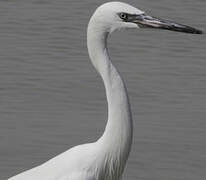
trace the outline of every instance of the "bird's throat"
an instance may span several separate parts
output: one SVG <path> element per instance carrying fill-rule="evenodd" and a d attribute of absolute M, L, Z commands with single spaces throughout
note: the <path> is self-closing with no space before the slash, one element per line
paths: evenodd
<path fill-rule="evenodd" d="M 109 159 L 108 156 L 113 157 L 113 161 L 121 162 L 121 167 L 119 167 L 120 171 L 124 171 L 123 170 L 131 148 L 133 131 L 132 117 L 131 113 L 129 100 L 127 92 L 126 87 L 120 75 L 115 67 L 110 60 L 107 49 L 107 39 L 109 33 L 97 30 L 95 27 L 89 27 L 94 25 L 89 24 L 87 38 L 88 36 L 87 43 L 90 58 L 94 66 L 98 72 L 101 76 L 103 80 L 106 92 L 107 101 L 108 105 L 108 119 L 106 127 L 104 132 L 101 138 L 97 142 L 101 145 L 105 152 L 105 155 L 107 155 L 107 159 Z"/>

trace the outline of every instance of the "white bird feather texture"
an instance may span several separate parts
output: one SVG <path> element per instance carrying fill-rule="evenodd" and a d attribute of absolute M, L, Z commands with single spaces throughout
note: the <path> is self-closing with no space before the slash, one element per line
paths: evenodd
<path fill-rule="evenodd" d="M 147 15 L 142 11 L 127 4 L 119 2 L 110 2 L 99 6 L 90 19 L 87 31 L 87 44 L 90 60 L 102 78 L 105 87 L 108 106 L 108 121 L 104 133 L 95 143 L 85 144 L 74 147 L 43 164 L 30 170 L 24 172 L 9 179 L 10 180 L 119 180 L 121 177 L 131 149 L 133 133 L 133 126 L 130 105 L 126 87 L 120 75 L 115 67 L 112 63 L 108 54 L 107 45 L 107 39 L 109 34 L 116 30 L 120 29 L 146 27 L 160 29 L 196 34 L 202 34 L 202 31 L 189 26 L 184 25 L 165 20 L 152 17 Z"/>
<path fill-rule="evenodd" d="M 131 148 L 133 129 L 131 112 L 126 88 L 123 81 L 118 72 L 111 62 L 107 50 L 107 38 L 110 33 L 117 29 L 138 27 L 130 23 L 123 23 L 120 18 L 118 18 L 116 13 L 121 12 L 135 13 L 137 14 L 143 12 L 127 4 L 119 2 L 110 2 L 99 6 L 91 18 L 88 26 L 87 35 L 87 44 L 90 58 L 94 66 L 101 76 L 105 86 L 108 105 L 108 121 L 104 133 L 96 142 L 87 144 L 79 145 L 74 147 L 39 166 L 19 174 L 13 177 L 9 178 L 9 180 L 118 180 L 121 176 Z"/>

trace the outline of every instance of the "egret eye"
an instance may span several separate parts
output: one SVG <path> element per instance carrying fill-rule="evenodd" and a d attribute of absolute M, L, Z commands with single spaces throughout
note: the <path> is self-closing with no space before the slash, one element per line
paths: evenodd
<path fill-rule="evenodd" d="M 119 13 L 119 17 L 124 20 L 127 20 L 128 15 L 125 13 Z"/>

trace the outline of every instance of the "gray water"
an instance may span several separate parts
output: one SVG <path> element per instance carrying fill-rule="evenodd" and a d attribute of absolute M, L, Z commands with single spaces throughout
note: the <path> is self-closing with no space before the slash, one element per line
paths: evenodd
<path fill-rule="evenodd" d="M 106 1 L 84 0 L 17 0 L 0 0 L 0 7 L 0 155 L 0 179 L 5 179 L 40 164 L 73 146 L 82 143 L 95 141 L 103 132 L 107 117 L 107 108 L 104 89 L 102 82 L 90 63 L 87 52 L 86 43 L 86 29 L 89 18 L 96 7 Z M 141 29 L 115 33 L 109 40 L 110 55 L 121 73 L 127 85 L 132 107 L 134 122 L 134 142 L 124 175 L 124 179 L 133 180 L 206 180 L 206 51 L 206 35 L 194 35 L 163 31 L 145 30 Z M 150 14 L 164 18 L 170 19 L 206 30 L 205 16 L 206 2 L 202 0 L 159 0 L 155 1 L 147 0 L 124 0 L 129 3 L 144 10 Z"/>

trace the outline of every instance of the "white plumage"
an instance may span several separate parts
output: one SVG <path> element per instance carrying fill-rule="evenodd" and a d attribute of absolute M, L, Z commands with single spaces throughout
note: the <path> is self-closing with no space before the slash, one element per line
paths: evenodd
<path fill-rule="evenodd" d="M 90 20 L 87 32 L 87 45 L 90 58 L 92 63 L 102 78 L 105 86 L 108 105 L 108 121 L 104 133 L 95 143 L 85 144 L 74 147 L 43 164 L 30 170 L 24 172 L 9 179 L 10 180 L 119 180 L 122 174 L 131 148 L 133 132 L 132 118 L 129 101 L 125 85 L 120 75 L 110 60 L 107 49 L 107 38 L 109 34 L 115 30 L 129 28 L 149 27 L 192 33 L 201 34 L 202 32 L 191 27 L 165 21 L 145 15 L 144 12 L 127 4 L 119 2 L 110 2 L 104 4 L 97 8 Z"/>
<path fill-rule="evenodd" d="M 116 15 L 116 12 L 127 11 L 125 12 L 139 13 L 142 12 L 126 4 L 117 2 L 110 3 L 107 3 L 99 7 L 91 18 L 88 27 L 87 38 L 88 50 L 92 62 L 103 79 L 105 85 L 108 104 L 108 122 L 104 133 L 100 139 L 93 143 L 80 145 L 72 148 L 41 165 L 11 178 L 8 180 L 115 180 L 119 179 L 122 173 L 129 154 L 132 141 L 132 120 L 128 98 L 124 83 L 110 60 L 107 52 L 106 41 L 109 33 L 118 28 L 127 27 L 126 23 L 121 22 Z"/>

